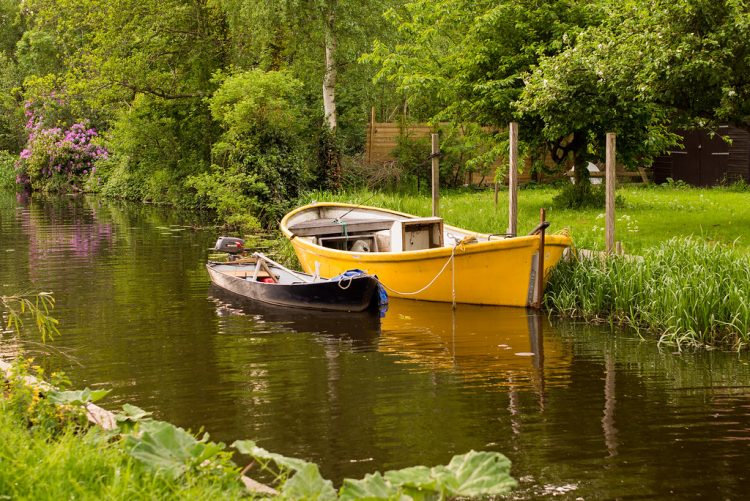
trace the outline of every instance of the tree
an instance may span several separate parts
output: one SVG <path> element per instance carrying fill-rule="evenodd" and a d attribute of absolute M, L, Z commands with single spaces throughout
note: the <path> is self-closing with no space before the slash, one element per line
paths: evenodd
<path fill-rule="evenodd" d="M 558 149 L 568 146 L 569 139 L 567 134 L 553 140 L 542 141 L 539 132 L 544 126 L 537 116 L 527 113 L 520 113 L 517 105 L 525 85 L 525 78 L 541 58 L 561 52 L 586 26 L 598 24 L 602 13 L 596 0 L 562 0 L 554 1 L 514 0 L 491 1 L 417 0 L 404 5 L 403 9 L 393 9 L 388 13 L 401 35 L 399 43 L 390 45 L 377 43 L 369 58 L 382 66 L 378 77 L 395 81 L 399 90 L 410 95 L 412 105 L 434 122 L 448 120 L 457 123 L 472 123 L 502 129 L 512 120 L 520 121 L 525 139 L 532 147 Z"/>
<path fill-rule="evenodd" d="M 339 150 L 354 150 L 363 144 L 362 130 L 367 119 L 372 90 L 370 68 L 357 62 L 361 54 L 369 49 L 373 36 L 383 33 L 382 13 L 393 0 L 379 0 L 371 2 L 360 2 L 352 0 L 266 0 L 249 2 L 245 0 L 225 0 L 223 4 L 228 20 L 229 42 L 234 60 L 244 69 L 255 66 L 267 70 L 287 69 L 304 84 L 304 97 L 315 105 L 317 118 L 321 128 L 317 133 L 322 177 L 336 177 Z"/>
<path fill-rule="evenodd" d="M 567 136 L 571 139 L 560 152 L 573 151 L 579 167 L 590 158 L 603 158 L 603 136 L 608 130 L 618 133 L 618 156 L 625 165 L 649 164 L 652 158 L 678 142 L 673 129 L 715 125 L 721 121 L 743 126 L 750 126 L 750 85 L 750 16 L 744 3 L 731 0 L 716 1 L 690 0 L 644 2 L 632 0 L 627 2 L 606 1 L 604 22 L 588 28 L 557 54 L 544 56 L 526 80 L 526 86 L 516 106 L 522 114 L 543 124 L 541 132 L 545 139 L 553 142 Z"/>

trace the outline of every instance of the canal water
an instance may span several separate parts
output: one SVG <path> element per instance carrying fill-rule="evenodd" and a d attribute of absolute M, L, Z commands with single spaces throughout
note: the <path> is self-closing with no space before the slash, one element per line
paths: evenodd
<path fill-rule="evenodd" d="M 318 462 L 324 475 L 338 484 L 342 478 L 409 466 L 442 464 L 470 449 L 500 451 L 513 461 L 513 476 L 521 481 L 513 499 L 674 499 L 679 498 L 742 499 L 750 492 L 750 366 L 747 354 L 715 351 L 681 352 L 611 330 L 557 322 L 525 310 L 459 305 L 454 313 L 449 305 L 393 300 L 385 317 L 305 313 L 241 303 L 212 288 L 203 264 L 218 234 L 197 216 L 157 207 L 108 202 L 87 197 L 27 198 L 0 194 L 0 295 L 29 291 L 54 291 L 62 335 L 43 347 L 31 343 L 23 347 L 51 369 L 64 369 L 76 387 L 112 388 L 103 405 L 113 410 L 130 402 L 182 427 L 207 430 L 214 440 L 254 439 L 265 449 Z M 7 331 L 0 342 L 0 352 L 9 357 L 20 348 L 18 340 Z"/>

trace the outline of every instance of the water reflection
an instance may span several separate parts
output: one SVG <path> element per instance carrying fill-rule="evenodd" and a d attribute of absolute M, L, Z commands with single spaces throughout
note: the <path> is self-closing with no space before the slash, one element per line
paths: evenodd
<path fill-rule="evenodd" d="M 212 284 L 208 294 L 217 302 L 217 312 L 219 316 L 238 314 L 247 315 L 253 317 L 254 321 L 270 322 L 275 324 L 280 328 L 286 328 L 298 332 L 320 333 L 322 339 L 336 339 L 348 341 L 355 351 L 370 351 L 376 349 L 381 328 L 381 323 L 378 313 L 369 311 L 347 313 L 298 309 L 272 305 L 250 300 L 229 292 Z"/>
<path fill-rule="evenodd" d="M 545 340 L 544 330 L 550 326 L 547 318 L 536 311 L 516 308 L 481 306 L 460 304 L 454 309 L 448 304 L 394 299 L 382 324 L 382 332 L 379 351 L 398 355 L 402 362 L 415 363 L 419 367 L 431 370 L 453 370 L 468 382 L 484 386 L 515 387 L 531 387 L 541 394 L 544 390 L 544 370 L 546 364 L 556 371 L 570 365 L 570 357 L 556 338 Z"/>
<path fill-rule="evenodd" d="M 81 204 L 81 199 L 71 198 L 55 199 L 55 203 L 41 203 L 24 198 L 23 210 L 19 212 L 19 221 L 28 238 L 29 264 L 32 271 L 45 260 L 68 256 L 74 259 L 84 259 L 93 260 L 103 249 L 111 249 L 114 239 L 112 223 L 100 221 L 97 214 L 98 206 L 92 203 Z"/>

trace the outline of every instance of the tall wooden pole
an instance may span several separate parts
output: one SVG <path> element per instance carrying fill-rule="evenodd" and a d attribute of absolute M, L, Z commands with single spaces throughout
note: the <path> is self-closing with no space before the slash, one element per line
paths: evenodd
<path fill-rule="evenodd" d="M 517 235 L 517 200 L 518 178 L 518 123 L 512 121 L 509 125 L 509 142 L 510 140 L 509 156 L 509 221 L 507 233 L 513 236 Z"/>
<path fill-rule="evenodd" d="M 440 154 L 439 145 L 439 135 L 435 133 L 431 135 L 432 145 L 432 152 L 431 156 L 432 162 L 431 168 L 432 174 L 432 217 L 439 217 L 439 152 Z"/>
<path fill-rule="evenodd" d="M 606 136 L 606 201 L 605 205 L 606 219 L 605 235 L 606 241 L 606 253 L 613 253 L 615 246 L 615 200 L 616 178 L 616 133 L 607 133 Z"/>
<path fill-rule="evenodd" d="M 540 224 L 539 241 L 540 239 L 538 257 L 538 272 L 536 277 L 537 281 L 536 286 L 536 300 L 533 306 L 537 309 L 541 309 L 543 300 L 544 288 L 544 277 L 545 279 L 544 268 L 545 240 L 545 227 L 544 223 L 546 219 L 546 212 L 544 208 L 540 208 Z"/>

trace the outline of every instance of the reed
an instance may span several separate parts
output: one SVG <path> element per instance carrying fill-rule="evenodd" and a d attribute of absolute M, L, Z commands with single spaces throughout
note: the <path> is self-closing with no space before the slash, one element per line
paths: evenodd
<path fill-rule="evenodd" d="M 656 247 L 646 250 L 642 259 L 613 256 L 602 258 L 573 259 L 560 263 L 551 273 L 545 295 L 545 306 L 559 316 L 632 326 L 640 332 L 658 336 L 660 342 L 678 346 L 730 346 L 738 350 L 750 345 L 750 258 L 731 247 L 703 241 L 693 237 L 671 239 Z"/>

